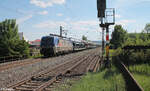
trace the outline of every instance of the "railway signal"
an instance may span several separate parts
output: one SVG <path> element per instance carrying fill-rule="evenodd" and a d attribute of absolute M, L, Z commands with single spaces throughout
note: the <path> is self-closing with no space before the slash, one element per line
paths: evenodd
<path fill-rule="evenodd" d="M 106 0 L 97 0 L 97 4 L 98 16 L 100 18 L 105 17 L 106 4 Z"/>
<path fill-rule="evenodd" d="M 97 0 L 97 7 L 98 13 L 98 17 L 100 21 L 100 26 L 102 29 L 102 58 L 104 54 L 104 31 L 106 28 L 106 56 L 105 65 L 107 68 L 110 64 L 109 55 L 109 27 L 110 25 L 114 25 L 115 23 L 115 10 L 112 8 L 108 8 L 110 9 L 106 8 L 106 0 Z M 109 21 L 109 19 L 112 19 L 112 21 Z"/>

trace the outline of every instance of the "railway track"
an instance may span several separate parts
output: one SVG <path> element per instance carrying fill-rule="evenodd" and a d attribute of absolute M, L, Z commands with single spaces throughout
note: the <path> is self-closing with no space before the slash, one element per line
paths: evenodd
<path fill-rule="evenodd" d="M 94 61 L 92 61 L 95 57 L 95 55 L 91 57 L 94 53 L 95 52 L 92 52 L 87 55 L 82 55 L 77 58 L 74 58 L 72 59 L 68 62 L 63 63 L 58 65 L 55 67 L 51 69 L 49 69 L 40 73 L 36 75 L 34 75 L 30 77 L 25 80 L 21 81 L 20 82 L 10 86 L 7 88 L 12 88 L 16 91 L 49 91 L 49 90 L 48 86 L 52 84 L 55 81 L 60 79 L 60 77 L 64 76 L 66 74 L 70 74 L 72 75 L 73 73 L 82 74 L 88 70 L 86 68 Z M 90 66 L 89 68 L 91 68 Z M 98 57 L 97 58 L 98 60 Z M 80 70 L 81 69 L 83 70 Z"/>
<path fill-rule="evenodd" d="M 49 58 L 41 59 L 43 58 L 33 59 L 28 59 L 17 61 L 15 61 L 7 63 L 1 63 L 0 66 L 0 72 L 6 70 L 17 67 L 27 65 L 36 63 L 41 61 L 42 59 L 42 61 L 47 60 L 54 58 L 57 58 L 55 57 L 51 57 L 53 58 Z"/>
<path fill-rule="evenodd" d="M 81 63 L 71 68 L 73 69 L 69 70 L 66 74 L 65 72 L 65 75 L 61 77 L 60 76 L 58 80 L 53 83 L 52 84 L 52 85 L 47 86 L 46 90 L 43 91 L 54 91 L 52 90 L 56 91 L 54 89 L 58 87 L 58 86 L 55 85 L 61 83 L 62 80 L 62 83 L 64 79 L 73 79 L 73 78 L 77 79 L 78 77 L 78 81 L 79 80 L 81 76 L 85 75 L 89 70 L 91 67 L 90 67 L 92 63 L 92 66 L 94 65 L 93 71 L 92 71 L 93 73 L 94 69 L 96 69 L 97 66 L 95 65 L 98 65 L 93 63 L 95 61 L 100 61 L 100 55 L 99 57 L 97 53 L 96 53 L 92 55 L 87 57 L 86 60 L 82 61 Z M 59 89 L 60 91 L 62 90 L 60 89 Z M 54 83 L 54 87 L 53 85 Z M 65 91 L 64 89 L 63 91 Z M 69 91 L 68 89 L 67 91 Z M 95 60 L 96 59 L 98 60 Z"/>
<path fill-rule="evenodd" d="M 4 64 L 0 64 L 0 72 L 6 70 L 17 67 L 22 66 L 23 66 L 36 63 L 42 61 L 51 60 L 49 59 L 57 58 L 55 57 L 51 57 L 53 58 L 49 58 L 41 59 L 43 58 L 33 59 L 27 59 L 18 61 L 14 61 L 9 63 Z"/>
<path fill-rule="evenodd" d="M 41 58 L 37 59 L 29 59 L 18 61 L 11 62 L 6 64 L 1 64 L 0 67 L 0 72 L 5 70 L 10 69 L 12 68 L 21 66 L 31 64 L 38 62 L 42 60 Z"/>
<path fill-rule="evenodd" d="M 64 79 L 74 79 L 72 78 L 77 79 L 79 80 L 81 76 L 85 75 L 91 68 L 93 70 L 89 72 L 94 72 L 94 69 L 98 70 L 96 69 L 98 69 L 97 62 L 99 65 L 99 61 L 101 61 L 101 59 L 99 55 L 98 57 L 99 53 L 96 53 L 94 54 L 90 56 L 85 60 L 81 62 L 81 63 L 77 65 L 69 71 L 67 73 L 66 72 L 64 76 L 60 78 L 51 85 L 50 85 L 46 88 L 49 90 L 43 90 L 46 91 L 54 91 L 52 90 L 56 91 L 54 89 L 58 87 L 58 86 L 55 85 L 61 83 L 62 83 Z M 61 89 L 58 90 L 61 91 Z M 54 83 L 54 87 L 53 85 Z M 63 91 L 65 91 L 64 89 Z M 69 91 L 68 89 L 67 91 Z M 71 84 L 70 85 L 71 87 Z"/>

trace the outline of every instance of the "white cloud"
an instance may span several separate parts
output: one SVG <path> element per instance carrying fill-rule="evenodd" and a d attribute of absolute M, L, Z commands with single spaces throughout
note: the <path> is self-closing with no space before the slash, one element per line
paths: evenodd
<path fill-rule="evenodd" d="M 64 26 L 68 25 L 64 22 L 62 21 L 46 21 L 35 25 L 34 26 L 34 27 L 39 28 L 47 28 L 54 29 L 61 25 Z"/>
<path fill-rule="evenodd" d="M 72 29 L 77 30 L 82 30 L 82 31 L 94 29 L 95 27 L 100 26 L 98 24 L 100 23 L 97 21 L 91 20 L 87 20 L 85 21 L 80 21 L 70 22 Z"/>
<path fill-rule="evenodd" d="M 75 25 L 80 26 L 78 25 L 82 26 L 80 25 L 89 26 L 93 26 L 98 24 L 100 22 L 93 20 L 89 20 L 83 21 L 84 20 L 80 21 L 72 22 L 72 25 Z"/>
<path fill-rule="evenodd" d="M 41 0 L 30 0 L 30 3 L 40 7 L 43 8 L 51 7 L 52 6 L 55 4 L 64 4 L 65 2 L 65 0 L 45 0 L 47 1 Z"/>
<path fill-rule="evenodd" d="M 62 13 L 58 13 L 57 16 L 63 16 L 63 14 Z"/>
<path fill-rule="evenodd" d="M 135 20 L 123 20 L 119 21 L 115 24 L 120 24 L 124 26 L 125 26 L 131 23 L 135 23 L 137 21 Z"/>
<path fill-rule="evenodd" d="M 91 31 L 92 30 L 90 29 L 95 30 L 95 27 L 99 27 L 98 23 L 99 25 L 99 22 L 98 21 L 92 20 L 87 20 L 85 21 L 45 21 L 38 24 L 34 25 L 35 28 L 39 28 L 50 29 L 55 29 L 59 27 L 60 25 L 66 27 L 71 27 L 72 30 L 76 30 L 80 31 L 89 30 Z"/>
<path fill-rule="evenodd" d="M 43 11 L 38 13 L 41 15 L 47 15 L 48 13 L 48 11 Z"/>
<path fill-rule="evenodd" d="M 34 15 L 30 15 L 17 19 L 17 24 L 20 24 L 32 18 L 33 16 Z"/>

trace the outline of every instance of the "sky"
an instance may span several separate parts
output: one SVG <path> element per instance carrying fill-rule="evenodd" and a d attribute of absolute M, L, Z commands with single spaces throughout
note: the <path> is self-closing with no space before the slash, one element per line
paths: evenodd
<path fill-rule="evenodd" d="M 16 19 L 17 23 L 19 26 L 19 32 L 23 32 L 24 34 L 25 39 L 30 41 L 32 40 L 39 39 L 43 36 L 49 35 L 51 33 L 55 34 L 59 34 L 59 30 L 60 26 L 63 26 L 63 30 L 67 30 L 67 37 L 71 37 L 79 39 L 83 38 L 82 37 L 82 35 L 84 35 L 90 40 L 94 41 L 101 40 L 101 29 L 99 26 L 99 20 L 97 17 L 97 1 L 95 0 L 0 0 L 0 21 L 4 21 L 6 19 Z M 149 13 L 150 5 L 150 0 L 129 0 L 131 1 L 125 0 L 107 0 L 107 8 L 115 8 L 116 16 L 116 24 L 120 24 L 129 32 L 140 32 L 144 29 L 145 25 L 145 24 L 150 22 L 150 11 Z M 110 26 L 110 36 L 113 29 L 114 26 Z"/>

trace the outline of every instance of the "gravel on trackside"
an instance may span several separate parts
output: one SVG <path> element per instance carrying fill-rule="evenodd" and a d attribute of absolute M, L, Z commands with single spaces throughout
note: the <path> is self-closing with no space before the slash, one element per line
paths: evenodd
<path fill-rule="evenodd" d="M 46 59 L 40 59 L 45 61 L 40 61 L 33 64 L 30 64 L 26 65 L 13 68 L 6 70 L 0 72 L 0 88 L 6 88 L 8 86 L 18 82 L 32 75 L 37 74 L 42 71 L 47 70 L 45 69 L 50 69 L 55 66 L 61 63 L 63 63 L 69 61 L 69 59 L 71 59 L 80 55 L 82 55 L 90 51 L 91 50 L 86 50 L 86 51 L 75 53 L 69 54 L 62 56 L 54 57 Z M 96 49 L 91 49 L 94 50 Z"/>

